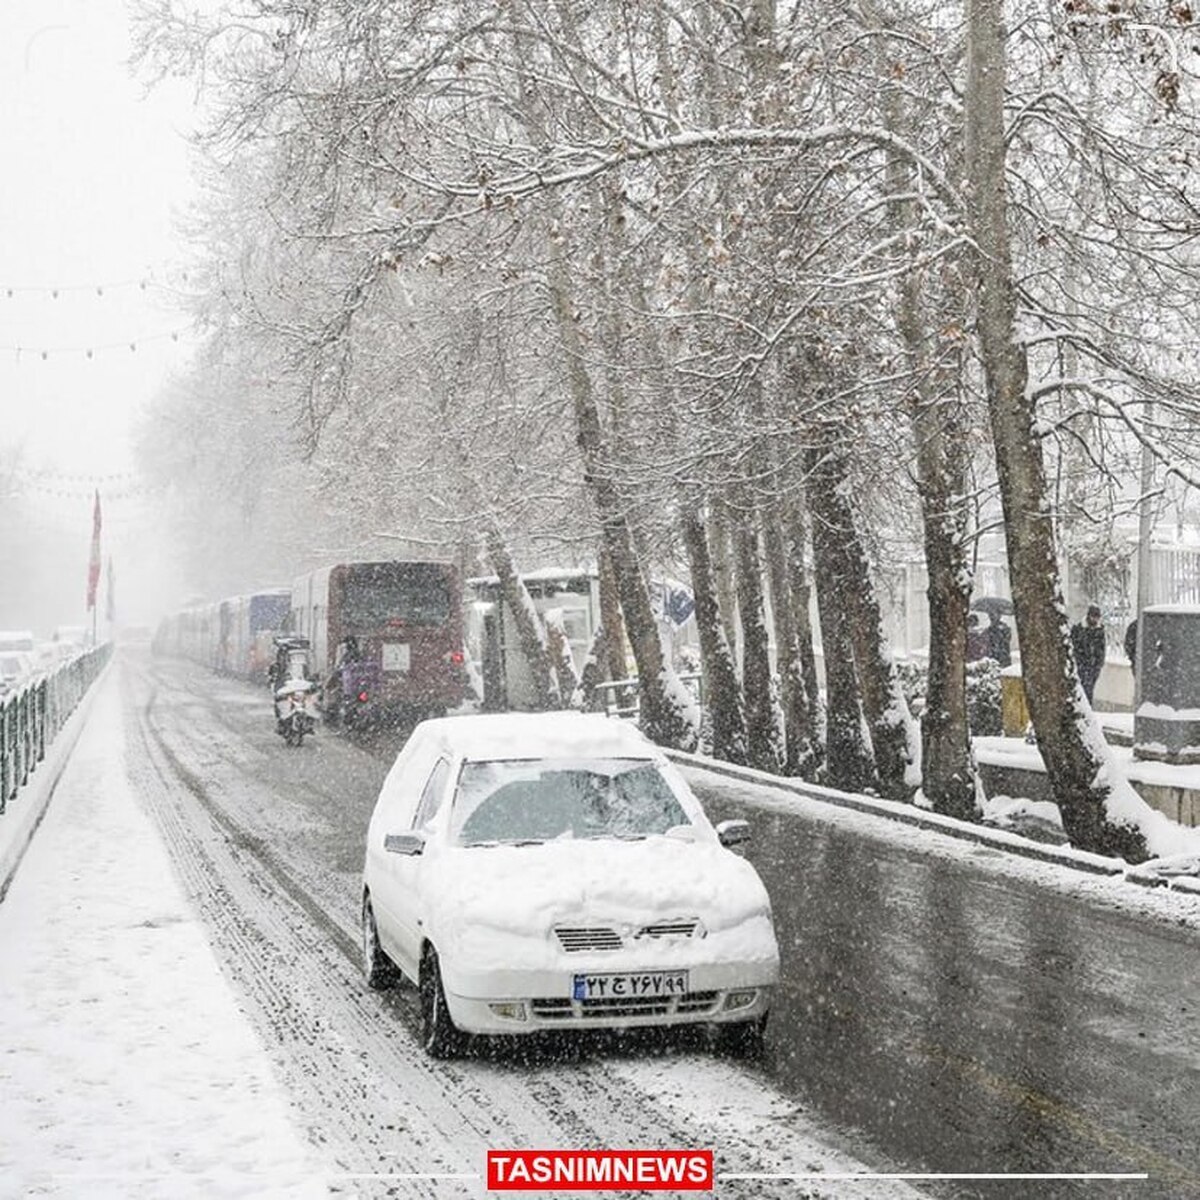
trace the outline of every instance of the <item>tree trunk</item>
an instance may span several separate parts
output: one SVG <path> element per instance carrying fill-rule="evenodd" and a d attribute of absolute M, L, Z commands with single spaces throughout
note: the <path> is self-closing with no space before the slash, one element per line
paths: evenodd
<path fill-rule="evenodd" d="M 790 504 L 787 516 L 787 563 L 792 609 L 800 655 L 801 673 L 807 702 L 808 740 L 812 747 L 814 757 L 811 769 L 815 774 L 821 767 L 825 756 L 824 747 L 825 737 L 824 712 L 816 666 L 810 610 L 811 588 L 806 567 L 807 529 L 801 503 L 798 498 Z"/>
<path fill-rule="evenodd" d="M 569 707 L 589 712 L 605 710 L 605 705 L 601 699 L 598 685 L 603 681 L 604 673 L 603 661 L 607 636 L 603 625 L 597 625 L 594 630 L 589 651 L 579 676 L 579 682 L 570 699 Z"/>
<path fill-rule="evenodd" d="M 549 609 L 542 618 L 547 640 L 547 652 L 554 669 L 557 686 L 562 703 L 567 703 L 574 694 L 579 684 L 579 678 L 576 672 L 570 644 L 561 609 Z"/>
<path fill-rule="evenodd" d="M 815 494 L 826 486 L 820 471 L 820 453 L 810 449 L 806 454 L 806 486 L 812 523 L 815 578 L 826 684 L 826 782 L 831 786 L 848 791 L 862 791 L 875 783 L 875 769 L 860 700 L 859 686 L 848 622 L 845 618 L 843 564 L 838 531 L 829 524 L 818 504 L 814 503 Z"/>
<path fill-rule="evenodd" d="M 912 416 L 921 481 L 921 499 L 925 553 L 928 574 L 929 656 L 925 707 L 922 717 L 922 788 L 934 811 L 969 820 L 977 815 L 974 762 L 971 751 L 966 692 L 966 624 L 970 592 L 970 573 L 965 559 L 961 514 L 955 511 L 964 491 L 947 482 L 956 473 L 951 461 L 959 451 L 948 442 L 956 435 L 945 428 L 936 407 L 919 398 L 914 404 Z"/>
<path fill-rule="evenodd" d="M 1006 58 L 1002 0 L 967 0 L 967 85 L 965 91 L 965 141 L 969 223 L 976 247 L 978 330 L 997 465 L 1025 689 L 1039 745 L 1065 829 L 1074 847 L 1139 861 L 1146 857 L 1145 839 L 1139 828 L 1109 821 L 1106 805 L 1110 791 L 1103 758 L 1088 742 L 1101 736 L 1082 692 L 1070 646 L 1068 625 L 1061 591 L 1041 442 L 1034 427 L 1035 411 L 1027 389 L 1028 361 L 1017 335 L 1005 178 L 1006 140 L 1004 103 Z"/>
<path fill-rule="evenodd" d="M 489 560 L 499 579 L 501 596 L 512 615 L 517 632 L 519 644 L 528 668 L 534 692 L 534 706 L 536 710 L 550 710 L 562 707 L 562 699 L 548 652 L 545 631 L 528 591 L 516 570 L 503 536 L 495 525 L 491 524 L 487 531 L 486 540 Z"/>
<path fill-rule="evenodd" d="M 733 536 L 737 570 L 737 591 L 743 643 L 742 688 L 745 703 L 748 765 L 764 771 L 778 771 L 782 764 L 782 748 L 778 726 L 762 585 L 762 565 L 758 543 L 757 514 L 748 511 L 735 528 Z"/>
<path fill-rule="evenodd" d="M 948 392 L 957 385 L 927 349 L 928 325 L 922 310 L 922 281 L 914 268 L 900 279 L 896 318 L 913 382 L 909 391 L 909 413 L 915 447 L 928 584 L 929 652 L 925 706 L 921 720 L 922 791 L 936 812 L 964 819 L 977 817 L 976 776 L 971 749 L 966 692 L 966 626 L 972 583 L 966 543 L 966 443 L 961 400 Z M 905 235 L 916 218 L 913 202 L 907 197 L 916 187 L 911 163 L 894 155 L 887 168 L 892 195 L 904 198 L 891 202 L 895 231 Z M 912 124 L 898 94 L 888 106 L 889 127 L 906 137 Z"/>
<path fill-rule="evenodd" d="M 598 586 L 601 620 L 605 633 L 599 661 L 609 680 L 620 680 L 627 676 L 626 653 L 626 641 L 618 591 L 609 554 L 601 541 L 598 553 Z"/>
<path fill-rule="evenodd" d="M 909 732 L 912 722 L 884 636 L 881 612 L 862 545 L 845 494 L 847 482 L 840 450 L 828 446 L 816 469 L 820 484 L 809 496 L 814 522 L 820 521 L 832 541 L 842 581 L 840 600 L 844 608 L 847 631 L 853 647 L 864 711 L 869 727 L 876 769 L 882 794 L 895 800 L 911 800 L 912 788 L 907 780 L 908 768 L 915 759 L 914 748 L 909 746 Z"/>
<path fill-rule="evenodd" d="M 616 485 L 605 467 L 603 432 L 572 309 L 562 248 L 551 242 L 548 281 L 551 303 L 561 336 L 576 421 L 576 433 L 584 463 L 585 477 L 600 518 L 603 541 L 611 560 L 627 632 L 638 668 L 639 722 L 645 734 L 658 744 L 689 750 L 695 747 L 698 736 L 698 717 L 666 654 Z"/>
<path fill-rule="evenodd" d="M 710 497 L 708 529 L 715 588 L 726 639 L 736 667 L 740 667 L 737 597 L 734 579 L 733 557 L 727 509 L 720 497 Z"/>
<path fill-rule="evenodd" d="M 741 688 L 730 648 L 725 636 L 705 529 L 697 507 L 689 504 L 682 504 L 680 514 L 681 533 L 689 560 L 705 688 L 706 705 L 711 726 L 711 753 L 716 758 L 739 764 L 748 762 L 745 716 Z"/>
<path fill-rule="evenodd" d="M 810 777 L 813 767 L 814 749 L 811 738 L 812 729 L 795 608 L 800 598 L 792 596 L 786 541 L 780 522 L 769 520 L 764 525 L 765 553 L 774 620 L 777 668 L 780 684 L 784 723 L 784 769 L 787 774 Z M 802 600 L 807 605 L 807 590 Z"/>

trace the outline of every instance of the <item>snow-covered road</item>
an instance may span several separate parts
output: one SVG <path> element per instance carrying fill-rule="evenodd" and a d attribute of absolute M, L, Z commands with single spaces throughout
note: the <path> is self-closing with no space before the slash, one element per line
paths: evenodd
<path fill-rule="evenodd" d="M 755 1070 L 678 1043 L 572 1048 L 560 1044 L 443 1064 L 429 1061 L 416 1044 L 416 997 L 404 990 L 382 997 L 364 988 L 358 966 L 356 917 L 362 829 L 383 763 L 339 738 L 290 751 L 273 735 L 265 693 L 128 655 L 107 680 L 49 813 L 0 911 L 0 951 L 6 964 L 0 1018 L 21 1037 L 7 1042 L 2 1071 L 10 1112 L 0 1124 L 0 1169 L 21 1195 L 301 1195 L 305 1186 L 343 1195 L 480 1195 L 485 1150 L 508 1147 L 706 1147 L 715 1150 L 719 1190 L 730 1196 L 862 1196 L 861 1184 L 726 1179 L 728 1173 L 849 1173 L 866 1169 L 842 1138 L 823 1130 Z M 875 1180 L 870 1196 L 913 1195 L 906 1183 Z"/>
<path fill-rule="evenodd" d="M 1200 1175 L 1188 1129 L 1198 1109 L 1190 1092 L 1200 1060 L 1185 979 L 1200 922 L 1200 901 L 1023 858 L 769 788 L 687 769 L 712 814 L 751 816 L 758 831 L 753 853 L 773 895 L 787 961 L 767 1060 L 760 1068 L 721 1058 L 694 1041 L 554 1042 L 435 1064 L 418 1049 L 416 995 L 367 991 L 359 974 L 357 917 L 364 828 L 399 738 L 356 743 L 324 732 L 296 751 L 275 736 L 265 691 L 129 652 L 105 680 L 47 817 L 0 913 L 0 1023 L 17 1034 L 0 1061 L 0 1091 L 14 1099 L 0 1128 L 0 1194 L 77 1196 L 480 1195 L 485 1150 L 518 1147 L 703 1147 L 715 1150 L 719 1194 L 852 1197 L 914 1194 L 904 1181 L 834 1179 L 863 1170 L 1148 1171 L 1149 1180 L 1066 1181 L 920 1183 L 938 1196 L 993 1196 L 1188 1196 Z M 817 1175 L 817 1180 L 732 1178 L 746 1174 Z"/>

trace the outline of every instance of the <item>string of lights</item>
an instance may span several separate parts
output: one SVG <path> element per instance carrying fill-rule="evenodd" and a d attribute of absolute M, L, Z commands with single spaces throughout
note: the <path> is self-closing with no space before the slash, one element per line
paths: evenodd
<path fill-rule="evenodd" d="M 44 481 L 51 480 L 63 483 L 81 483 L 93 487 L 118 486 L 141 477 L 133 471 L 116 472 L 103 474 L 71 474 L 43 468 L 33 468 L 20 470 L 20 477 L 27 480 Z"/>
<path fill-rule="evenodd" d="M 144 291 L 155 289 L 174 292 L 178 290 L 175 284 L 158 279 L 152 271 L 141 275 L 111 281 L 92 283 L 73 283 L 49 285 L 34 285 L 11 283 L 0 283 L 0 294 L 11 300 L 24 296 L 37 296 L 55 299 L 69 295 L 90 294 L 102 299 L 106 294 L 133 289 Z M 188 272 L 184 271 L 178 274 L 179 281 L 186 284 L 188 280 Z"/>
<path fill-rule="evenodd" d="M 23 482 L 12 487 L 11 495 L 17 496 L 27 493 L 31 493 L 63 499 L 90 501 L 94 498 L 94 490 L 77 490 Z M 162 485 L 141 484 L 101 491 L 103 503 L 133 499 L 161 493 L 164 489 Z"/>
<path fill-rule="evenodd" d="M 5 352 L 13 354 L 18 363 L 26 359 L 46 361 L 51 358 L 76 357 L 91 359 L 98 354 L 119 350 L 135 352 L 142 346 L 152 343 L 169 340 L 177 343 L 183 335 L 195 327 L 192 323 L 169 331 L 153 334 L 140 335 L 134 338 L 91 345 L 61 346 L 9 345 L 2 348 Z"/>

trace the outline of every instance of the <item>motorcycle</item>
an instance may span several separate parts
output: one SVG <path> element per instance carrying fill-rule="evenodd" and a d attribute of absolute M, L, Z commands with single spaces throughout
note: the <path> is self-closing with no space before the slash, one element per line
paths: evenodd
<path fill-rule="evenodd" d="M 305 736 L 315 731 L 316 684 L 309 678 L 308 640 L 300 637 L 276 637 L 277 658 L 269 673 L 274 691 L 274 703 L 277 731 L 289 746 L 300 746 Z"/>
<path fill-rule="evenodd" d="M 300 746 L 305 736 L 315 731 L 315 717 L 309 710 L 310 704 L 315 704 L 315 686 L 311 681 L 292 679 L 276 692 L 277 732 L 284 737 L 285 743 L 292 746 Z"/>

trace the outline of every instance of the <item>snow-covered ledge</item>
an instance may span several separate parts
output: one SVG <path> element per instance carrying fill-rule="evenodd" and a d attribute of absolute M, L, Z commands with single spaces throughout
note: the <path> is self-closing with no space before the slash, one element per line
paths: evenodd
<path fill-rule="evenodd" d="M 917 806 L 820 786 L 792 777 L 779 776 L 700 755 L 665 749 L 664 753 L 673 761 L 738 780 L 764 785 L 810 799 L 890 819 L 1041 861 L 1061 865 L 1103 876 L 1124 878 L 1143 887 L 1166 887 L 1193 895 L 1200 894 L 1200 850 L 1189 849 L 1176 855 L 1134 867 L 1120 858 L 1103 856 L 1070 847 L 1039 842 L 1005 830 L 945 816 Z M 1193 830 L 1181 830 L 1181 838 L 1191 844 Z M 1036 748 L 1020 743 L 1028 755 L 1037 756 Z M 1013 739 L 985 739 L 987 742 L 1009 742 Z"/>
<path fill-rule="evenodd" d="M 663 752 L 672 760 L 736 779 L 770 786 L 812 799 L 891 819 L 977 843 L 1008 850 L 1034 859 L 1070 866 L 1099 875 L 1122 875 L 1128 870 L 1129 864 L 1122 860 L 1075 849 L 1033 841 L 1018 834 L 947 816 L 910 804 L 825 787 L 792 777 L 781 776 L 703 756 L 668 749 Z"/>

